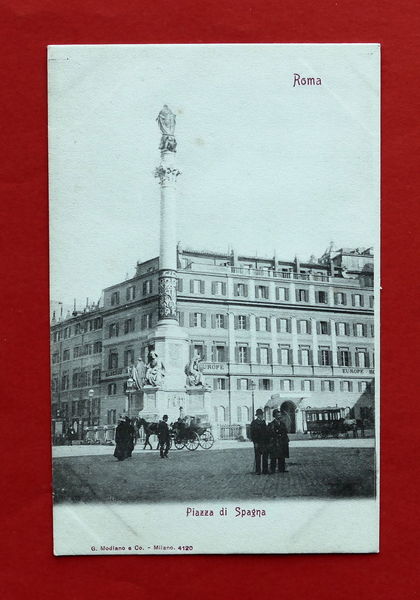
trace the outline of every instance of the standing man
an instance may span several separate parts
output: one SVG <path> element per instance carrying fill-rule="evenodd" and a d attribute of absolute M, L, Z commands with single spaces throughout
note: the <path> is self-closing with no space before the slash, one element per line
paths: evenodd
<path fill-rule="evenodd" d="M 268 435 L 267 426 L 263 416 L 263 409 L 257 409 L 255 414 L 256 418 L 251 422 L 250 429 L 250 436 L 254 445 L 255 463 L 256 474 L 260 476 L 262 467 L 262 474 L 268 474 Z"/>
<path fill-rule="evenodd" d="M 168 455 L 170 443 L 169 428 L 167 423 L 168 419 L 168 415 L 165 414 L 160 422 L 159 420 L 157 433 L 158 433 L 159 446 L 160 450 L 160 458 L 168 458 Z"/>
<path fill-rule="evenodd" d="M 276 466 L 279 472 L 286 472 L 285 463 L 285 458 L 289 458 L 289 439 L 287 433 L 287 429 L 284 423 L 281 419 L 281 414 L 280 410 L 276 409 L 273 412 L 273 421 L 268 425 L 269 441 L 270 465 L 270 472 L 275 474 Z"/>

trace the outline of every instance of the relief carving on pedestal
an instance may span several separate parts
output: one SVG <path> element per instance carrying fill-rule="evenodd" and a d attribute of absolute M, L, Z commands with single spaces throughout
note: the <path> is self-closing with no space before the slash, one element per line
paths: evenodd
<path fill-rule="evenodd" d="M 164 319 L 177 319 L 176 308 L 176 298 L 177 276 L 176 272 L 171 270 L 167 270 L 160 273 L 159 282 L 159 320 Z"/>

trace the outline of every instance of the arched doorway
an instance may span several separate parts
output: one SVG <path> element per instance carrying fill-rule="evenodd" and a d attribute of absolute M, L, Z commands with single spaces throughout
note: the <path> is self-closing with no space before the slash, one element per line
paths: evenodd
<path fill-rule="evenodd" d="M 286 401 L 281 404 L 280 409 L 284 417 L 284 421 L 288 431 L 288 433 L 296 433 L 296 405 L 291 401 Z"/>

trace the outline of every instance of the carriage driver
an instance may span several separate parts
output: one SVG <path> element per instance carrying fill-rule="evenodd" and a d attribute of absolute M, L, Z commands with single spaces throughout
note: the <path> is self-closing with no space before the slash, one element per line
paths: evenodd
<path fill-rule="evenodd" d="M 268 435 L 267 426 L 263 416 L 263 409 L 256 409 L 256 419 L 253 420 L 250 427 L 250 436 L 254 446 L 256 475 L 260 475 L 262 466 L 262 474 L 268 474 Z"/>
<path fill-rule="evenodd" d="M 168 415 L 164 414 L 162 420 L 160 420 L 158 425 L 157 432 L 159 442 L 160 454 L 160 458 L 168 458 L 168 455 L 170 443 L 170 439 L 169 428 L 167 423 L 168 419 Z"/>

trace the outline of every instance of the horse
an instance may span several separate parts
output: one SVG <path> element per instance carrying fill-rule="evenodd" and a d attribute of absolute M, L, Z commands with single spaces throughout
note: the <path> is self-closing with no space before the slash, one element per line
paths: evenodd
<path fill-rule="evenodd" d="M 148 444 L 152 451 L 152 446 L 149 441 L 150 435 L 158 435 L 158 423 L 151 423 L 147 422 L 144 418 L 140 418 L 136 420 L 139 431 L 142 425 L 146 436 L 145 441 L 143 448 L 145 450 Z M 159 448 L 159 443 L 158 441 L 157 449 Z"/>

